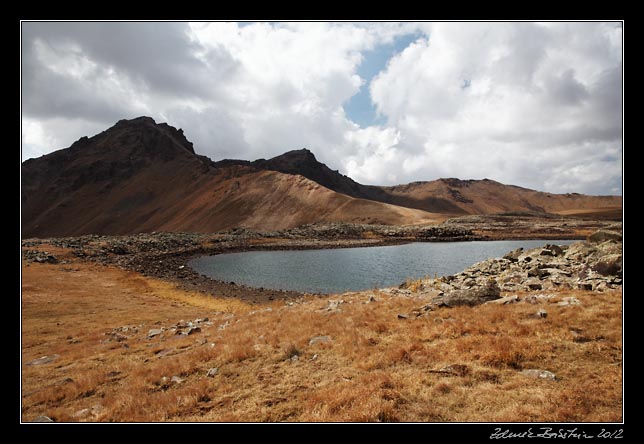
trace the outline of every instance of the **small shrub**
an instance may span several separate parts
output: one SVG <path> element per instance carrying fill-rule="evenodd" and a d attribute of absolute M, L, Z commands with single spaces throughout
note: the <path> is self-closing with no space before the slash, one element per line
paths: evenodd
<path fill-rule="evenodd" d="M 302 351 L 298 349 L 295 345 L 291 344 L 292 345 L 289 345 L 285 352 L 285 360 L 287 360 L 291 359 L 295 356 L 300 356 L 302 353 Z"/>

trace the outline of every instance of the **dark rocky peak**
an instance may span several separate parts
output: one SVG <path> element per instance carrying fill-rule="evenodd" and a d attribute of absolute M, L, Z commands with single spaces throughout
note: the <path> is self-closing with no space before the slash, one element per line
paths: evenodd
<path fill-rule="evenodd" d="M 124 119 L 117 122 L 114 126 L 101 134 L 113 132 L 126 135 L 125 140 L 128 142 L 136 141 L 144 143 L 146 149 L 154 150 L 156 145 L 164 145 L 164 149 L 169 145 L 175 145 L 184 149 L 193 154 L 195 154 L 192 142 L 186 138 L 182 129 L 178 129 L 166 123 L 159 123 L 158 125 L 152 117 L 142 116 L 130 120 Z"/>
<path fill-rule="evenodd" d="M 283 154 L 267 160 L 261 159 L 256 162 L 264 167 L 270 167 L 276 169 L 297 169 L 303 167 L 319 167 L 325 165 L 319 162 L 318 162 L 314 154 L 309 150 L 305 148 L 302 149 L 289 151 Z"/>

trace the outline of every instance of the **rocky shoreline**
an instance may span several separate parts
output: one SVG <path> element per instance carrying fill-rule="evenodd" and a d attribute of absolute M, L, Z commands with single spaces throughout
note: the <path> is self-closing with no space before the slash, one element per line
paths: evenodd
<path fill-rule="evenodd" d="M 549 245 L 524 251 L 522 248 L 510 252 L 501 258 L 493 258 L 477 263 L 457 274 L 433 279 L 426 279 L 404 284 L 400 287 L 419 296 L 426 296 L 431 302 L 426 311 L 434 307 L 464 305 L 473 306 L 485 303 L 510 303 L 519 301 L 518 293 L 543 292 L 575 289 L 601 292 L 623 287 L 623 276 L 622 235 L 620 231 L 600 230 L 591 235 L 587 240 L 564 246 Z M 514 294 L 501 298 L 501 292 Z"/>
<path fill-rule="evenodd" d="M 182 289 L 237 298 L 255 303 L 301 297 L 302 293 L 251 287 L 214 280 L 195 272 L 187 264 L 193 257 L 245 251 L 343 248 L 390 245 L 412 242 L 441 242 L 504 239 L 497 229 L 496 235 L 481 235 L 481 224 L 476 230 L 469 226 L 449 221 L 439 225 L 398 227 L 382 225 L 363 225 L 340 223 L 319 223 L 273 232 L 259 232 L 242 228 L 211 234 L 185 233 L 149 233 L 126 236 L 89 235 L 69 238 L 27 239 L 22 241 L 23 257 L 27 262 L 50 263 L 66 262 L 45 251 L 47 245 L 67 249 L 76 258 L 113 266 L 176 283 Z M 432 288 L 441 288 L 450 292 L 468 287 L 487 288 L 481 280 L 502 272 L 501 288 L 509 291 L 514 284 L 534 290 L 542 277 L 551 276 L 560 278 L 573 271 L 562 270 L 563 263 L 549 264 L 537 259 L 526 269 L 516 270 L 517 265 L 529 264 L 534 254 L 516 252 L 517 260 L 508 259 L 488 261 L 477 270 L 471 268 L 457 275 L 448 277 L 439 283 L 432 284 Z M 545 223 L 536 224 L 528 219 L 507 225 L 512 228 L 504 238 L 515 239 L 517 226 L 530 225 L 543 236 L 553 239 L 578 239 L 579 226 L 597 228 L 607 227 L 621 231 L 621 224 L 582 221 L 566 225 L 565 230 L 555 231 L 543 229 Z M 562 260 L 570 260 L 567 248 Z M 515 267 L 503 269 L 505 262 Z M 555 250 L 554 258 L 560 257 L 559 250 Z M 621 236 L 619 261 L 621 270 Z M 529 235 L 529 229 L 525 238 L 539 238 Z"/>

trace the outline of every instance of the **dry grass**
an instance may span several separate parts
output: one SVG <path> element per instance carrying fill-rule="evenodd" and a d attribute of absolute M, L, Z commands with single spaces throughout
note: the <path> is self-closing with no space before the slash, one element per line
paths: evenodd
<path fill-rule="evenodd" d="M 22 332 L 22 411 L 25 422 L 44 414 L 58 421 L 514 421 L 620 421 L 622 417 L 622 292 L 595 293 L 576 291 L 561 292 L 560 297 L 575 296 L 583 303 L 577 306 L 514 304 L 516 305 L 444 308 L 419 318 L 397 319 L 397 313 L 407 313 L 425 303 L 421 299 L 375 292 L 376 302 L 366 303 L 371 293 L 344 295 L 338 311 L 327 311 L 328 302 L 341 297 L 306 299 L 291 306 L 279 301 L 258 307 L 236 301 L 186 293 L 168 284 L 116 269 L 78 263 L 70 265 L 32 265 L 23 267 Z M 208 317 L 214 324 L 191 336 L 177 336 L 168 331 L 149 340 L 148 329 L 172 326 L 176 321 Z M 521 369 L 546 369 L 556 374 L 558 381 L 536 380 L 520 374 Z M 127 340 L 105 342 L 114 327 L 138 326 L 138 333 L 126 332 Z M 26 365 L 30 360 L 54 353 L 61 356 L 53 362 L 35 367 Z M 548 318 L 536 319 L 530 316 L 540 308 L 548 310 Z M 312 337 L 329 336 L 331 340 L 308 343 Z M 452 374 L 440 370 L 449 365 L 460 370 Z M 205 376 L 211 367 L 219 368 L 214 378 Z M 171 382 L 172 375 L 181 377 L 182 383 Z"/>

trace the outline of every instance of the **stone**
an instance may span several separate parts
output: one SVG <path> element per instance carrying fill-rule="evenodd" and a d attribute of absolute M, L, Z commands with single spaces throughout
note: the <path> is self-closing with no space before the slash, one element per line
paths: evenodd
<path fill-rule="evenodd" d="M 591 268 L 594 271 L 598 273 L 603 276 L 621 276 L 622 272 L 622 254 L 607 254 L 600 260 L 595 263 Z"/>
<path fill-rule="evenodd" d="M 485 302 L 485 304 L 505 305 L 519 302 L 520 298 L 516 295 L 511 295 L 502 298 L 490 301 Z"/>
<path fill-rule="evenodd" d="M 318 354 L 314 354 L 310 359 L 310 361 L 314 361 L 318 359 Z"/>
<path fill-rule="evenodd" d="M 510 261 L 511 262 L 518 262 L 519 258 L 523 252 L 523 248 L 519 248 L 519 249 L 514 250 L 506 254 L 503 258 Z"/>
<path fill-rule="evenodd" d="M 164 331 L 161 329 L 150 329 L 148 332 L 147 336 L 150 338 L 160 335 Z"/>
<path fill-rule="evenodd" d="M 60 357 L 58 354 L 52 354 L 54 355 L 45 356 L 35 359 L 26 363 L 26 365 L 34 366 L 35 365 L 42 365 L 50 363 L 54 361 Z"/>
<path fill-rule="evenodd" d="M 441 368 L 436 372 L 451 376 L 457 376 L 461 377 L 469 375 L 471 372 L 470 368 L 466 365 L 460 364 L 452 364 Z"/>
<path fill-rule="evenodd" d="M 75 418 L 82 418 L 87 416 L 90 414 L 90 410 L 89 408 L 85 408 L 75 412 L 72 416 Z"/>
<path fill-rule="evenodd" d="M 563 301 L 558 302 L 557 305 L 561 306 L 580 305 L 581 305 L 581 301 L 574 297 L 566 297 L 561 300 Z"/>
<path fill-rule="evenodd" d="M 535 313 L 535 317 L 540 318 L 546 318 L 548 315 L 547 311 L 543 309 L 540 309 Z"/>
<path fill-rule="evenodd" d="M 577 288 L 582 290 L 591 291 L 593 290 L 593 286 L 592 283 L 583 282 L 579 282 L 581 283 L 578 283 Z"/>
<path fill-rule="evenodd" d="M 407 319 L 410 317 L 406 314 L 402 314 L 400 312 L 397 316 L 398 319 Z"/>
<path fill-rule="evenodd" d="M 47 423 L 54 422 L 52 419 L 47 416 L 41 415 L 37 417 L 31 422 L 43 422 Z"/>
<path fill-rule="evenodd" d="M 592 243 L 599 243 L 607 241 L 611 241 L 622 242 L 622 234 L 616 231 L 602 229 L 597 231 L 589 236 L 588 241 Z"/>
<path fill-rule="evenodd" d="M 328 336 L 315 336 L 309 340 L 309 344 L 310 346 L 315 344 L 318 343 L 324 343 L 332 341 L 330 340 L 332 339 Z"/>
<path fill-rule="evenodd" d="M 485 284 L 473 286 L 472 288 L 451 290 L 452 291 L 438 298 L 435 302 L 444 304 L 448 306 L 455 306 L 464 305 L 473 306 L 481 304 L 491 300 L 499 299 L 501 291 L 499 287 L 494 279 L 489 279 Z"/>
<path fill-rule="evenodd" d="M 521 374 L 525 376 L 537 379 L 544 379 L 554 381 L 558 380 L 557 379 L 556 375 L 550 371 L 537 369 L 528 369 L 521 371 Z"/>
<path fill-rule="evenodd" d="M 189 327 L 185 332 L 186 335 L 191 335 L 195 333 L 201 332 L 201 328 L 199 327 Z"/>
<path fill-rule="evenodd" d="M 179 384 L 184 382 L 184 379 L 178 376 L 173 376 L 170 381 L 170 382 L 174 383 Z"/>
<path fill-rule="evenodd" d="M 217 367 L 211 367 L 207 372 L 206 376 L 211 378 L 218 374 L 219 370 Z"/>

